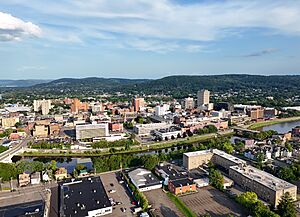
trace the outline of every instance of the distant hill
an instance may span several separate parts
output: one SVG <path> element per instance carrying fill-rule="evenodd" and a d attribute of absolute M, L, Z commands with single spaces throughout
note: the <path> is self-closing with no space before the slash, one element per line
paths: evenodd
<path fill-rule="evenodd" d="M 97 88 L 102 89 L 109 88 L 113 88 L 126 85 L 134 85 L 138 84 L 143 83 L 150 80 L 144 79 L 132 79 L 112 78 L 103 78 L 93 77 L 89 77 L 87 78 L 76 79 L 74 78 L 64 78 L 56 80 L 54 80 L 48 83 L 44 84 L 38 84 L 33 86 L 33 87 L 46 88 L 50 88 L 54 87 L 59 88 L 93 88 L 91 89 Z"/>
<path fill-rule="evenodd" d="M 18 94 L 49 94 L 64 95 L 68 94 L 77 96 L 78 94 L 91 95 L 103 92 L 110 92 L 112 93 L 117 91 L 135 94 L 147 94 L 158 93 L 169 94 L 176 98 L 186 97 L 187 95 L 195 93 L 199 90 L 206 89 L 216 92 L 225 93 L 231 91 L 241 92 L 246 96 L 248 92 L 252 92 L 252 96 L 255 95 L 255 91 L 264 92 L 262 93 L 272 95 L 277 94 L 281 96 L 284 101 L 284 97 L 292 97 L 300 94 L 300 75 L 293 75 L 267 76 L 240 74 L 227 74 L 225 75 L 213 75 L 199 76 L 195 75 L 191 76 L 182 75 L 176 76 L 170 76 L 159 79 L 147 80 L 149 79 L 132 79 L 110 78 L 104 78 L 92 77 L 79 79 L 69 78 L 64 78 L 44 83 L 45 80 L 40 81 L 40 83 L 36 80 L 32 81 L 38 83 L 29 87 L 30 81 L 26 80 L 19 83 L 17 87 L 25 86 L 22 90 L 17 88 Z"/>
<path fill-rule="evenodd" d="M 46 83 L 50 82 L 51 80 L 34 79 L 29 79 L 27 80 L 0 80 L 0 87 L 29 87 L 37 84 Z"/>

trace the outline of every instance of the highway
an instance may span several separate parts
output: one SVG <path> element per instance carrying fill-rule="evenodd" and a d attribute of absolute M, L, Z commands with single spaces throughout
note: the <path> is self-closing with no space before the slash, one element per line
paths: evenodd
<path fill-rule="evenodd" d="M 14 146 L 8 150 L 0 154 L 0 162 L 1 162 L 5 161 L 7 157 L 11 156 L 12 157 L 23 148 L 27 147 L 27 145 L 30 140 L 27 136 L 25 139 L 24 139 L 18 144 Z"/>

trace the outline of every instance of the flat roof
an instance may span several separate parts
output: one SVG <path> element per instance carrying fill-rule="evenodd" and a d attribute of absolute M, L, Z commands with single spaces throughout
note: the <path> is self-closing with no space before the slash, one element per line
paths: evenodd
<path fill-rule="evenodd" d="M 95 210 L 103 208 L 107 208 L 112 206 L 110 202 L 107 194 L 105 190 L 102 182 L 99 176 L 94 177 L 87 177 L 79 179 L 69 179 L 60 183 L 60 211 L 62 216 L 70 217 L 77 216 L 81 217 L 83 216 L 87 216 L 89 211 Z"/>
<path fill-rule="evenodd" d="M 286 189 L 293 187 L 297 187 L 296 186 L 288 182 L 276 177 L 271 174 L 264 171 L 258 169 L 252 166 L 248 165 L 249 166 L 232 166 L 229 168 L 254 181 L 259 183 L 265 186 L 270 189 L 274 190 L 275 191 Z"/>
<path fill-rule="evenodd" d="M 18 204 L 2 207 L 0 207 L 0 216 L 3 217 L 21 216 L 25 216 L 26 213 L 30 213 L 30 215 L 27 214 L 26 216 L 35 217 L 42 217 L 44 214 L 44 201 L 40 200 L 36 201 L 26 203 Z"/>
<path fill-rule="evenodd" d="M 136 184 L 138 188 L 144 187 L 151 186 L 158 184 L 162 183 L 161 182 L 152 172 L 142 168 L 139 168 L 129 172 L 128 175 L 132 181 Z"/>
<path fill-rule="evenodd" d="M 213 149 L 213 151 L 212 152 L 217 155 L 226 159 L 237 164 L 244 164 L 248 163 L 246 161 L 236 157 L 225 152 L 217 149 Z"/>
<path fill-rule="evenodd" d="M 186 171 L 180 171 L 176 169 L 178 168 L 174 168 L 174 166 L 170 164 L 166 164 L 168 165 L 158 166 L 157 167 L 158 171 L 163 171 L 168 176 L 169 180 L 174 180 L 186 178 L 188 177 L 188 175 Z"/>
<path fill-rule="evenodd" d="M 185 156 L 190 157 L 201 155 L 208 154 L 208 153 L 212 153 L 211 150 L 203 150 L 199 151 L 191 152 L 184 153 Z"/>
<path fill-rule="evenodd" d="M 192 179 L 188 178 L 183 178 L 185 179 L 173 180 L 169 181 L 176 187 L 184 186 L 188 185 L 192 185 L 194 183 Z"/>

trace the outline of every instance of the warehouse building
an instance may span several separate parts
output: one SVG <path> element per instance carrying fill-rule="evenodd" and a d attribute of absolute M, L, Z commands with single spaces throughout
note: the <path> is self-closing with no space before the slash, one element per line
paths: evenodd
<path fill-rule="evenodd" d="M 162 187 L 162 181 L 161 181 L 153 174 L 149 171 L 145 169 L 141 168 L 138 168 L 128 173 L 128 176 L 133 184 L 140 190 L 138 191 L 147 191 L 155 189 L 158 189 Z"/>
<path fill-rule="evenodd" d="M 61 183 L 59 187 L 60 191 L 60 217 L 81 217 L 85 216 L 87 217 L 102 216 L 107 214 L 112 213 L 112 206 L 107 194 L 105 190 L 102 182 L 99 176 L 95 177 L 89 177 L 78 179 L 67 180 Z"/>

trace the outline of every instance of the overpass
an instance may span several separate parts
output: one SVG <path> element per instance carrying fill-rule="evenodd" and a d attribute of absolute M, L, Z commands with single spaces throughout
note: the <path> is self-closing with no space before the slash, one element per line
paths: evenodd
<path fill-rule="evenodd" d="M 12 163 L 12 158 L 13 156 L 23 152 L 24 150 L 27 146 L 29 140 L 27 138 L 23 140 L 20 143 L 4 152 L 0 154 L 0 162 L 7 163 Z"/>

